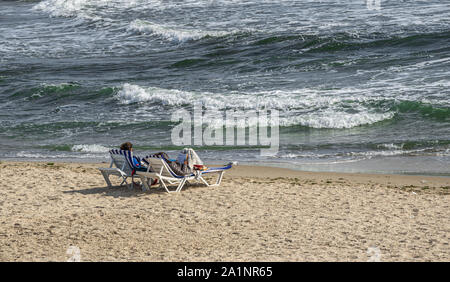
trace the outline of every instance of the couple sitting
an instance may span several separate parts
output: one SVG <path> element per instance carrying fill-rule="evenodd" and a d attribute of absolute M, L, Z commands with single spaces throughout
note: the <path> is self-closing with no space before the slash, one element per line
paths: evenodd
<path fill-rule="evenodd" d="M 194 150 L 189 148 L 184 148 L 179 154 L 176 160 L 170 159 L 168 155 L 164 152 L 160 152 L 149 156 L 164 159 L 173 171 L 176 174 L 180 176 L 192 174 L 195 168 L 201 167 L 203 169 L 207 168 L 203 166 L 203 163 Z M 148 167 L 142 163 L 137 157 L 133 156 L 133 165 L 137 171 L 147 171 Z M 120 147 L 121 150 L 133 151 L 133 145 L 129 142 L 124 142 Z"/>

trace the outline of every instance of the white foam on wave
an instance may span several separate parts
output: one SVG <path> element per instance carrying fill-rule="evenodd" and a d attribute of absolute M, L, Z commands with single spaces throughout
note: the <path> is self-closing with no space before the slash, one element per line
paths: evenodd
<path fill-rule="evenodd" d="M 437 151 L 433 148 L 424 148 L 420 149 L 408 150 L 399 149 L 379 150 L 375 150 L 356 152 L 337 153 L 323 154 L 319 154 L 315 152 L 307 153 L 287 153 L 281 154 L 276 156 L 276 158 L 287 159 L 324 159 L 326 160 L 340 158 L 345 162 L 350 160 L 352 161 L 366 159 L 370 159 L 378 157 L 384 157 L 407 156 L 422 156 L 426 155 L 431 156 L 448 156 L 450 149 L 448 149 L 441 151 Z"/>
<path fill-rule="evenodd" d="M 29 152 L 23 151 L 21 151 L 16 153 L 16 157 L 21 158 L 52 158 L 56 158 L 56 156 L 47 156 L 42 154 Z"/>
<path fill-rule="evenodd" d="M 110 149 L 101 145 L 95 144 L 78 144 L 80 145 L 76 145 L 72 146 L 71 151 L 75 152 L 92 153 L 105 153 L 109 151 Z"/>
<path fill-rule="evenodd" d="M 159 36 L 166 40 L 179 42 L 183 42 L 192 40 L 196 40 L 210 36 L 211 37 L 219 37 L 224 36 L 235 33 L 237 32 L 233 31 L 204 31 L 196 29 L 190 29 L 175 27 L 168 26 L 137 19 L 130 23 L 128 27 L 128 31 L 136 31 L 142 33 L 150 33 L 154 35 Z"/>
<path fill-rule="evenodd" d="M 146 87 L 127 83 L 123 83 L 116 96 L 120 103 L 126 104 L 148 102 L 159 102 L 165 105 L 174 105 L 193 104 L 197 102 L 202 103 L 205 108 L 219 110 L 232 108 L 241 109 L 276 109 L 280 111 L 288 111 L 298 109 L 308 109 L 313 110 L 316 108 L 338 108 L 344 102 L 354 102 L 354 108 L 365 102 L 381 99 L 383 97 L 372 97 L 358 96 L 358 91 L 350 89 L 344 90 L 321 90 L 308 88 L 292 90 L 282 90 L 251 92 L 244 92 L 232 91 L 225 93 L 199 92 L 171 89 L 167 89 L 156 87 Z"/>
<path fill-rule="evenodd" d="M 62 17 L 85 16 L 86 14 L 93 15 L 99 13 L 99 9 L 103 9 L 105 13 L 133 8 L 140 8 L 144 3 L 144 7 L 149 6 L 155 6 L 159 4 L 154 1 L 130 0 L 44 0 L 33 6 L 33 10 L 40 10 L 48 13 L 52 16 L 58 17 Z"/>
<path fill-rule="evenodd" d="M 432 148 L 423 148 L 425 149 L 406 150 L 398 149 L 390 150 L 374 151 L 358 152 L 354 152 L 350 153 L 350 155 L 355 156 L 361 156 L 369 158 L 376 157 L 398 156 L 405 155 L 421 155 L 426 154 L 433 155 L 437 155 L 437 152 L 434 152 Z"/>
<path fill-rule="evenodd" d="M 251 95 L 244 93 L 231 92 L 227 94 L 206 92 L 197 92 L 172 89 L 167 89 L 156 87 L 145 87 L 124 83 L 116 95 L 116 97 L 121 104 L 144 103 L 150 105 L 154 103 L 171 106 L 193 105 L 196 103 L 200 103 L 206 108 L 210 110 L 241 109 L 248 110 L 260 108 L 283 109 L 288 105 L 292 105 L 294 101 L 291 100 L 294 96 L 284 99 L 279 99 L 276 94 L 263 94 Z"/>
<path fill-rule="evenodd" d="M 381 144 L 376 147 L 381 148 L 383 148 L 393 150 L 399 150 L 403 149 L 404 144 L 397 145 L 392 143 L 387 143 L 385 144 Z"/>
<path fill-rule="evenodd" d="M 70 17 L 90 21 L 109 21 L 108 25 L 112 25 L 111 21 L 120 26 L 130 31 L 153 34 L 161 37 L 166 40 L 181 42 L 192 40 L 197 40 L 209 36 L 214 37 L 218 37 L 245 31 L 252 31 L 247 28 L 234 31 L 210 30 L 204 30 L 175 26 L 171 26 L 167 24 L 159 24 L 140 19 L 136 19 L 131 22 L 121 21 L 113 16 L 124 11 L 141 11 L 147 9 L 171 9 L 171 7 L 176 7 L 181 8 L 187 5 L 195 4 L 201 6 L 205 6 L 205 3 L 197 3 L 197 0 L 190 3 L 174 3 L 162 1 L 122 0 L 44 0 L 33 6 L 33 10 L 42 11 L 53 17 Z"/>
<path fill-rule="evenodd" d="M 128 83 L 124 83 L 116 95 L 116 97 L 120 103 L 125 104 L 139 103 L 148 102 L 154 102 L 159 103 L 165 105 L 176 106 L 180 106 L 192 99 L 192 93 L 178 90 L 174 90 L 166 89 L 155 87 L 148 87 L 146 88 Z"/>
<path fill-rule="evenodd" d="M 90 4 L 88 3 L 94 4 L 99 1 L 79 0 L 73 0 L 69 1 L 65 0 L 46 0 L 40 2 L 34 6 L 33 5 L 33 10 L 38 10 L 49 13 L 52 17 L 67 17 L 84 16 L 88 15 L 82 11 Z"/>
<path fill-rule="evenodd" d="M 20 151 L 15 154 L 16 159 L 17 158 L 34 159 L 46 159 L 50 160 L 71 159 L 87 159 L 98 158 L 100 154 L 96 153 L 88 152 L 84 152 L 84 154 L 58 153 L 53 152 L 49 153 L 39 153 L 23 151 Z M 101 153 L 104 155 L 104 152 Z M 81 151 L 76 151 L 79 152 Z"/>
<path fill-rule="evenodd" d="M 139 103 L 153 107 L 162 105 L 175 107 L 192 106 L 198 103 L 211 112 L 218 113 L 208 120 L 213 127 L 222 125 L 221 120 L 224 116 L 224 110 L 242 110 L 244 114 L 251 110 L 265 109 L 278 111 L 280 115 L 279 126 L 291 126 L 298 125 L 316 128 L 348 128 L 375 123 L 393 118 L 395 111 L 377 112 L 363 105 L 367 98 L 344 95 L 320 95 L 317 90 L 307 89 L 292 91 L 270 91 L 255 93 L 246 93 L 232 92 L 224 94 L 218 93 L 184 91 L 172 89 L 166 89 L 155 87 L 145 87 L 124 83 L 116 95 L 116 99 L 123 104 Z M 352 103 L 352 112 L 347 112 L 344 103 L 348 109 L 349 98 Z M 245 126 L 245 122 L 240 122 L 241 126 Z M 219 117 L 216 122 L 214 116 Z"/>
<path fill-rule="evenodd" d="M 331 111 L 327 111 L 323 112 L 313 113 L 302 116 L 293 117 L 283 121 L 279 125 L 286 126 L 299 125 L 308 127 L 317 128 L 337 128 L 335 129 L 351 128 L 363 125 L 367 125 L 386 120 L 392 119 L 396 113 L 392 112 L 380 113 L 367 112 L 355 113 L 351 113 Z"/>

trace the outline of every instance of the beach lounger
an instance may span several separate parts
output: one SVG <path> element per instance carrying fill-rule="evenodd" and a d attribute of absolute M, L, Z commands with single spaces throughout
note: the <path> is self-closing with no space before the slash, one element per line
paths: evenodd
<path fill-rule="evenodd" d="M 140 171 L 136 171 L 136 176 L 140 177 L 141 180 L 146 190 L 150 189 L 149 184 L 151 179 L 158 179 L 161 187 L 163 187 L 168 193 L 175 192 L 180 192 L 186 183 L 191 180 L 199 181 L 203 182 L 206 186 L 217 186 L 221 183 L 223 175 L 225 171 L 231 168 L 235 163 L 230 163 L 225 166 L 221 167 L 211 168 L 203 171 L 197 170 L 190 174 L 182 176 L 175 174 L 168 164 L 165 159 L 156 157 L 144 157 L 143 162 L 147 164 L 148 168 L 146 172 Z M 209 173 L 218 173 L 218 178 L 214 184 L 209 184 L 202 176 Z M 167 186 L 166 182 L 169 184 L 178 184 L 177 188 L 173 191 L 170 191 Z"/>
<path fill-rule="evenodd" d="M 133 155 L 131 151 L 126 151 L 114 149 L 109 151 L 111 159 L 109 168 L 98 168 L 102 174 L 109 188 L 113 187 L 110 181 L 110 175 L 115 175 L 122 178 L 122 181 L 120 185 L 126 184 L 130 189 L 133 188 L 135 170 L 137 169 L 133 165 Z M 133 179 L 129 185 L 127 180 L 130 176 Z"/>

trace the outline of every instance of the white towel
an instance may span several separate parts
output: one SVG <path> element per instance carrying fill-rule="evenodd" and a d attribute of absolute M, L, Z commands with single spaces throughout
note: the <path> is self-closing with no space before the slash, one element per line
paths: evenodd
<path fill-rule="evenodd" d="M 194 165 L 203 165 L 202 161 L 197 154 L 192 148 L 184 148 L 179 154 L 177 158 L 177 162 L 182 165 L 185 163 L 192 172 Z"/>

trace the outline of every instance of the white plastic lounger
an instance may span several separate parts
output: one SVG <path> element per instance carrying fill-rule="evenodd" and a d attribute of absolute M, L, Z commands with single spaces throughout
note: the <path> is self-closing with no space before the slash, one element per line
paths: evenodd
<path fill-rule="evenodd" d="M 168 193 L 175 192 L 180 192 L 184 186 L 189 180 L 193 180 L 200 181 L 209 186 L 216 186 L 220 185 L 223 175 L 227 169 L 232 168 L 233 163 L 230 163 L 224 167 L 210 168 L 208 170 L 202 171 L 199 170 L 194 173 L 182 176 L 176 175 L 167 163 L 163 158 L 151 157 L 147 157 L 142 160 L 149 164 L 146 172 L 141 171 L 137 171 L 136 175 L 141 178 L 142 183 L 146 190 L 150 189 L 147 183 L 150 183 L 150 179 L 158 179 L 160 183 L 160 187 L 163 187 Z M 207 173 L 218 173 L 219 175 L 215 184 L 210 184 L 201 176 Z M 177 188 L 173 191 L 169 190 L 166 184 L 167 181 L 170 184 L 178 184 Z M 152 171 L 148 170 L 152 169 Z"/>
<path fill-rule="evenodd" d="M 122 178 L 122 182 L 121 182 L 120 186 L 125 183 L 130 189 L 133 188 L 134 178 L 134 169 L 132 163 L 133 156 L 131 151 L 127 151 L 112 149 L 114 150 L 110 150 L 111 162 L 109 168 L 98 168 L 102 174 L 109 188 L 113 187 L 109 178 L 111 174 Z M 133 178 L 130 184 L 128 184 L 127 179 L 129 177 Z"/>

